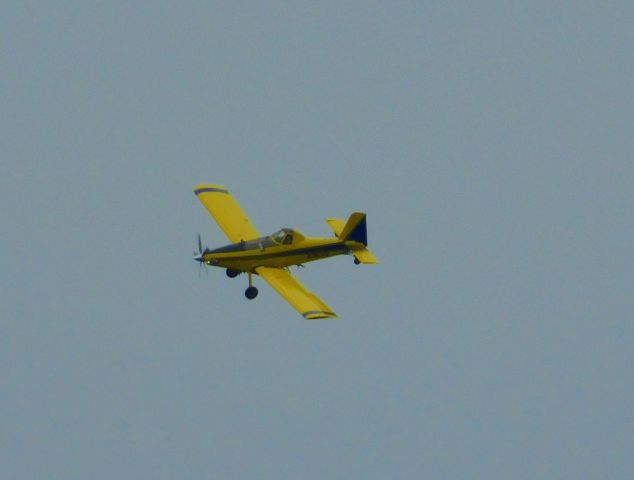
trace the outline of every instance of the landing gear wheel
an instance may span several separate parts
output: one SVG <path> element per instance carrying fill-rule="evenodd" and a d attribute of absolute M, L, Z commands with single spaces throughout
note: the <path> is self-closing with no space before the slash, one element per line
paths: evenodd
<path fill-rule="evenodd" d="M 355 258 L 354 260 L 354 264 L 359 265 L 361 263 L 359 259 Z"/>
<path fill-rule="evenodd" d="M 246 289 L 245 294 L 246 298 L 252 300 L 250 299 L 254 299 L 258 294 L 258 289 L 255 287 L 251 286 Z"/>
<path fill-rule="evenodd" d="M 234 278 L 240 274 L 241 273 L 239 270 L 231 269 L 226 269 L 226 275 L 230 278 Z"/>

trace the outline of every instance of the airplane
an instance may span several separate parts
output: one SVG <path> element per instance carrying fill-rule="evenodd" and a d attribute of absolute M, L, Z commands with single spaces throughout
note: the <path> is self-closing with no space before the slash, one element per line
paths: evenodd
<path fill-rule="evenodd" d="M 289 271 L 289 267 L 295 265 L 301 266 L 305 263 L 344 254 L 353 254 L 355 264 L 375 264 L 379 262 L 367 247 L 366 213 L 353 212 L 345 223 L 343 219 L 329 218 L 327 222 L 335 234 L 335 238 L 308 238 L 296 229 L 283 228 L 269 236 L 262 236 L 253 225 L 238 203 L 225 187 L 218 185 L 202 184 L 195 187 L 194 193 L 232 243 L 215 249 L 203 248 L 200 235 L 198 235 L 198 252 L 194 252 L 194 258 L 201 266 L 206 265 L 225 268 L 227 277 L 233 278 L 242 273 L 248 273 L 248 286 L 245 292 L 246 298 L 251 300 L 257 296 L 258 290 L 253 284 L 253 274 L 260 276 L 306 319 L 318 319 L 336 317 L 332 309 L 322 300 L 303 286 Z"/>

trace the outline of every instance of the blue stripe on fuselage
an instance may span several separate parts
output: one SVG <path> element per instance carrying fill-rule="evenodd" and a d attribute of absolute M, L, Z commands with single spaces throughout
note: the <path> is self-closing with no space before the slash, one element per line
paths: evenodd
<path fill-rule="evenodd" d="M 348 247 L 343 243 L 333 243 L 335 244 L 319 245 L 310 247 L 294 249 L 290 249 L 279 252 L 263 253 L 260 255 L 249 255 L 242 258 L 245 260 L 281 257 L 333 251 L 348 251 Z M 253 250 L 259 248 L 258 244 L 248 249 L 244 248 L 241 243 L 236 243 L 207 252 L 208 253 L 229 253 Z M 244 242 L 248 244 L 252 242 Z"/>
<path fill-rule="evenodd" d="M 349 249 L 342 243 L 335 243 L 337 244 L 332 244 L 316 246 L 297 249 L 296 250 L 290 249 L 285 251 L 259 255 L 257 256 L 249 256 L 249 259 L 254 258 L 264 258 L 281 257 L 298 255 L 302 255 L 316 253 L 314 254 L 331 251 L 346 251 Z"/>

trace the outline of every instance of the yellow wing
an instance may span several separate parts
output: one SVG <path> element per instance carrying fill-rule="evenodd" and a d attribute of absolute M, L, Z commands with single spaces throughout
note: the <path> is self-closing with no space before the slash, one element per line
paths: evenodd
<path fill-rule="evenodd" d="M 194 191 L 200 201 L 209 212 L 229 239 L 230 241 L 235 243 L 243 240 L 247 240 L 259 237 L 260 235 L 235 199 L 233 198 L 225 187 L 214 185 L 203 184 L 195 187 Z"/>
<path fill-rule="evenodd" d="M 280 268 L 266 267 L 259 267 L 254 270 L 265 280 L 301 314 L 305 319 L 318 319 L 323 318 L 336 317 L 336 315 L 328 305 L 324 303 L 321 299 L 304 287 L 292 274 L 285 270 Z"/>

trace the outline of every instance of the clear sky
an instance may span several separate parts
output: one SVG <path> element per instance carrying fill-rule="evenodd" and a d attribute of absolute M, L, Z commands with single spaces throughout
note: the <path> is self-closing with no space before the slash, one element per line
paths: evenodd
<path fill-rule="evenodd" d="M 633 2 L 160 2 L 8 1 L 0 13 L 0 222 L 0 476 L 4 479 L 129 479 L 146 478 L 351 479 L 475 478 L 480 479 L 626 479 L 634 472 L 633 292 L 634 280 L 634 82 Z M 191 191 L 197 183 L 220 183 L 230 188 L 262 233 L 289 226 L 314 236 L 331 236 L 324 219 L 366 210 L 370 246 L 382 263 L 356 267 L 348 256 L 310 264 L 297 276 L 340 314 L 337 320 L 306 322 L 262 281 L 256 301 L 244 299 L 245 277 L 229 280 L 219 268 L 200 276 L 192 256 L 199 231 L 210 248 L 228 242 Z"/>

